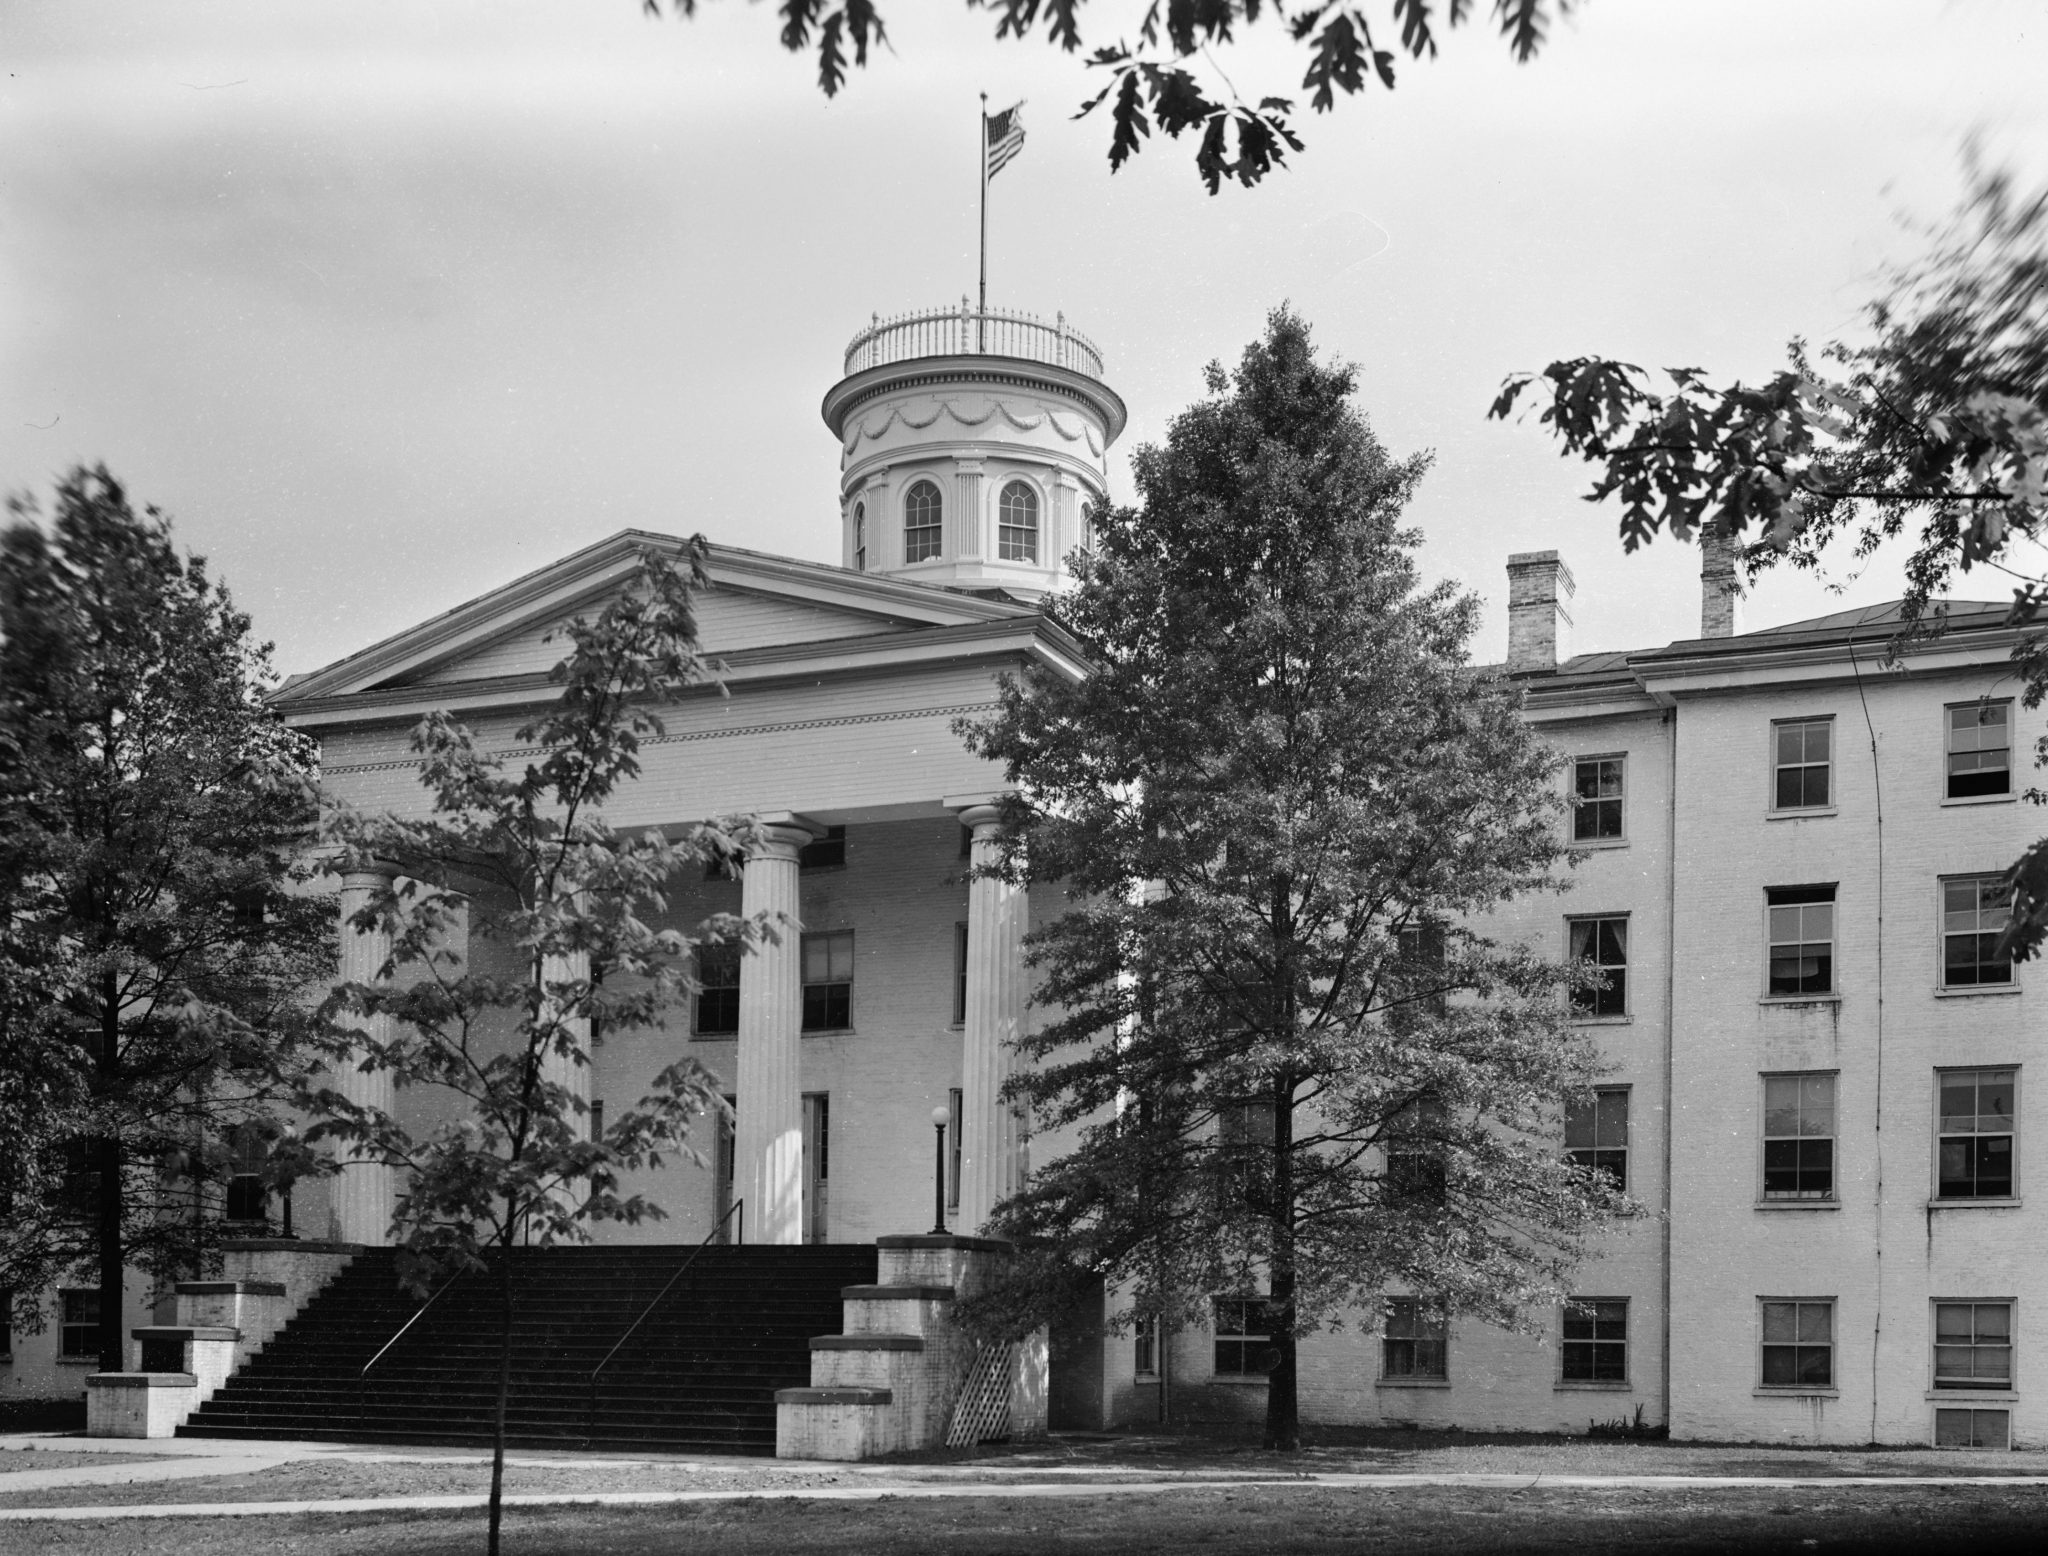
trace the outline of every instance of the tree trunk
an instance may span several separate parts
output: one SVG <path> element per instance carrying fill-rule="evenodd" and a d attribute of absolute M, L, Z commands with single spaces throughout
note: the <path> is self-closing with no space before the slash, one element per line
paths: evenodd
<path fill-rule="evenodd" d="M 514 1290 L 510 1240 L 499 1250 L 500 1264 L 501 1327 L 498 1383 L 494 1414 L 492 1471 L 489 1498 L 488 1556 L 499 1556 L 504 1461 L 514 1314 Z"/>
<path fill-rule="evenodd" d="M 1265 1447 L 1288 1453 L 1299 1449 L 1296 1324 L 1295 1320 L 1296 1270 L 1293 1229 L 1292 1118 L 1295 1082 L 1291 1072 L 1283 1072 L 1274 1082 L 1274 1161 L 1272 1203 L 1272 1258 L 1267 1320 L 1268 1332 L 1277 1360 L 1269 1375 Z"/>
<path fill-rule="evenodd" d="M 122 1327 L 125 1280 L 121 1184 L 122 1144 L 116 1136 L 98 1138 L 93 1152 L 99 1181 L 95 1200 L 99 1262 L 99 1367 L 102 1372 L 126 1372 L 126 1347 Z"/>

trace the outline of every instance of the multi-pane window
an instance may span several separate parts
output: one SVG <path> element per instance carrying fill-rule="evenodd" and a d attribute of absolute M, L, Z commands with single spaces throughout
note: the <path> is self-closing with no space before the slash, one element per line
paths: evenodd
<path fill-rule="evenodd" d="M 799 870 L 806 871 L 843 867 L 846 863 L 847 834 L 845 825 L 828 826 L 823 835 L 804 845 L 799 852 Z"/>
<path fill-rule="evenodd" d="M 2011 889 L 2002 875 L 1945 878 L 1942 882 L 1942 987 L 1949 989 L 2011 985 L 2014 971 L 2010 951 L 1999 952 L 1998 940 L 2010 921 Z"/>
<path fill-rule="evenodd" d="M 1219 1376 L 1261 1376 L 1271 1371 L 1277 1360 L 1271 1345 L 1265 1300 L 1257 1298 L 1215 1298 L 1214 1303 L 1214 1373 Z"/>
<path fill-rule="evenodd" d="M 1216 1113 L 1220 1176 L 1219 1183 L 1220 1202 L 1226 1210 L 1262 1208 L 1269 1200 L 1266 1190 L 1272 1172 L 1272 1149 L 1275 1139 L 1274 1103 L 1268 1098 L 1255 1098 L 1221 1105 Z"/>
<path fill-rule="evenodd" d="M 1773 806 L 1780 810 L 1824 808 L 1832 804 L 1831 761 L 1833 718 L 1814 718 L 1773 723 L 1774 777 Z"/>
<path fill-rule="evenodd" d="M 1943 1199 L 2010 1198 L 2014 1193 L 2016 1069 L 1943 1070 L 1939 1076 L 1938 1197 Z"/>
<path fill-rule="evenodd" d="M 1624 759 L 1617 756 L 1578 759 L 1574 765 L 1574 801 L 1572 836 L 1575 842 L 1617 840 L 1623 838 Z"/>
<path fill-rule="evenodd" d="M 60 1291 L 59 1355 L 65 1357 L 91 1357 L 99 1354 L 100 1292 L 89 1289 L 68 1289 Z"/>
<path fill-rule="evenodd" d="M 1612 1180 L 1615 1189 L 1627 1189 L 1629 1089 L 1625 1088 L 1601 1088 L 1574 1098 L 1567 1106 L 1565 1120 L 1565 1142 L 1568 1158 L 1590 1172 L 1603 1172 Z"/>
<path fill-rule="evenodd" d="M 1933 1356 L 1933 1380 L 1935 1389 L 2008 1390 L 2012 1380 L 2012 1304 L 2008 1302 L 1936 1302 Z"/>
<path fill-rule="evenodd" d="M 1628 917 L 1623 915 L 1569 919 L 1570 957 L 1575 961 L 1589 962 L 1604 979 L 1603 987 L 1574 989 L 1571 996 L 1573 1011 L 1581 1017 L 1618 1017 L 1628 1014 Z"/>
<path fill-rule="evenodd" d="M 1441 1380 L 1447 1378 L 1447 1346 L 1446 1325 L 1441 1316 L 1430 1314 L 1418 1299 L 1405 1297 L 1388 1299 L 1383 1317 L 1381 1370 L 1384 1380 Z"/>
<path fill-rule="evenodd" d="M 1761 1380 L 1764 1387 L 1803 1388 L 1833 1387 L 1833 1299 L 1799 1299 L 1795 1300 L 1764 1300 L 1761 1304 L 1762 1341 Z"/>
<path fill-rule="evenodd" d="M 1000 560 L 1034 562 L 1038 560 L 1039 524 L 1039 499 L 1033 488 L 1023 481 L 1011 481 L 1003 487 L 999 502 L 998 556 Z"/>
<path fill-rule="evenodd" d="M 952 1022 L 955 1026 L 964 1026 L 967 1008 L 968 942 L 968 924 L 955 923 L 953 938 Z"/>
<path fill-rule="evenodd" d="M 1950 799 L 2010 794 L 2011 790 L 2011 701 L 1984 701 L 1947 708 L 1945 794 Z"/>
<path fill-rule="evenodd" d="M 803 998 L 802 1031 L 831 1031 L 851 1028 L 851 1000 L 854 960 L 854 937 L 852 931 L 802 935 L 801 948 Z"/>
<path fill-rule="evenodd" d="M 243 1123 L 228 1132 L 228 1171 L 224 1212 L 225 1219 L 232 1222 L 259 1223 L 267 1220 L 270 1197 L 264 1174 L 271 1148 L 271 1133 L 256 1123 Z"/>
<path fill-rule="evenodd" d="M 1834 1166 L 1836 1078 L 1831 1072 L 1764 1076 L 1763 1195 L 1766 1200 L 1825 1201 L 1834 1198 Z"/>
<path fill-rule="evenodd" d="M 1158 1316 L 1154 1314 L 1138 1314 L 1134 1322 L 1133 1348 L 1134 1372 L 1138 1379 L 1157 1378 L 1159 1370 L 1159 1337 Z"/>
<path fill-rule="evenodd" d="M 1411 1013 L 1442 1014 L 1446 1006 L 1446 938 L 1444 926 L 1438 922 L 1424 920 L 1396 930 L 1395 943 L 1399 974 L 1408 991 L 1401 1008 Z"/>
<path fill-rule="evenodd" d="M 939 488 L 931 480 L 919 480 L 912 485 L 904 499 L 904 553 L 906 564 L 938 558 L 942 555 L 943 505 Z"/>
<path fill-rule="evenodd" d="M 1626 1382 L 1628 1377 L 1627 1358 L 1627 1299 L 1581 1298 L 1567 1302 L 1563 1315 L 1561 1377 L 1568 1382 Z"/>
<path fill-rule="evenodd" d="M 1424 1097 L 1406 1106 L 1388 1121 L 1386 1152 L 1386 1192 L 1389 1199 L 1439 1203 L 1446 1195 L 1448 1176 L 1441 1138 L 1447 1116 L 1444 1104 L 1434 1097 Z"/>
<path fill-rule="evenodd" d="M 1767 893 L 1769 956 L 1768 993 L 1774 996 L 1824 995 L 1833 991 L 1834 914 L 1835 886 L 1829 885 L 1768 888 Z"/>
<path fill-rule="evenodd" d="M 1935 1447 L 2006 1450 L 2010 1448 L 2010 1412 L 2002 1409 L 1938 1408 L 1935 1412 Z"/>
<path fill-rule="evenodd" d="M 735 944 L 700 945 L 696 954 L 698 989 L 695 1006 L 694 1032 L 699 1035 L 735 1035 L 739 1029 L 742 948 Z"/>
<path fill-rule="evenodd" d="M 857 503 L 854 510 L 852 525 L 852 549 L 854 570 L 865 571 L 867 563 L 866 519 L 864 503 Z"/>

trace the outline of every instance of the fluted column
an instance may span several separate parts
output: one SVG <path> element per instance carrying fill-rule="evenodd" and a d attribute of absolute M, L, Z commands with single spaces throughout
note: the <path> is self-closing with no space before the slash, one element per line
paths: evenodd
<path fill-rule="evenodd" d="M 776 916 L 777 943 L 751 946 L 742 963 L 737 1063 L 734 1179 L 736 1191 L 744 1200 L 742 1237 L 748 1243 L 802 1243 L 803 1135 L 800 1064 L 802 998 L 798 853 L 818 829 L 787 813 L 764 821 L 764 840 L 748 853 L 743 872 L 742 914 Z"/>
<path fill-rule="evenodd" d="M 1018 1190 L 1018 1123 L 1011 1106 L 1000 1093 L 1013 1063 L 1010 1046 L 1022 1032 L 1026 990 L 1023 944 L 1028 918 L 1027 894 L 1022 886 L 996 879 L 976 876 L 969 889 L 966 1001 L 962 1084 L 960 1228 L 978 1233 L 997 1203 Z M 960 806 L 960 821 L 972 830 L 972 860 L 976 868 L 994 863 L 998 810 L 992 803 Z"/>
<path fill-rule="evenodd" d="M 579 1063 L 551 1046 L 543 1056 L 541 1072 L 544 1081 L 562 1088 L 588 1107 L 591 1091 L 591 1067 L 590 1022 L 586 1016 L 564 1014 L 562 1018 L 585 1062 Z M 551 989 L 564 984 L 587 985 L 590 973 L 588 953 L 581 950 L 566 954 L 543 957 L 542 970 L 543 982 Z M 564 1112 L 573 1125 L 578 1116 L 572 1107 Z M 571 996 L 564 999 L 564 1006 L 574 1004 Z M 587 1116 L 581 1115 L 587 1134 Z"/>
<path fill-rule="evenodd" d="M 395 1194 L 395 1176 L 393 1168 L 346 1151 L 330 1195 L 335 1238 L 342 1241 L 376 1245 L 387 1243 Z M 357 931 L 350 921 L 391 878 L 386 872 L 367 871 L 344 874 L 340 894 L 341 978 L 348 983 L 377 983 L 392 950 L 390 935 L 380 927 Z M 391 1071 L 364 1073 L 353 1059 L 338 1066 L 334 1075 L 336 1090 L 355 1104 L 389 1113 L 394 1105 Z M 347 1023 L 380 1040 L 389 1035 L 390 1018 L 350 1016 Z"/>

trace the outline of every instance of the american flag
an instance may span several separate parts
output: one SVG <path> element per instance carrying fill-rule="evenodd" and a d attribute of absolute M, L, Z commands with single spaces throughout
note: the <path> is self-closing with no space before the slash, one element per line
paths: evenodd
<path fill-rule="evenodd" d="M 1021 123 L 1022 101 L 1010 108 L 986 117 L 986 175 L 991 178 L 1016 156 L 1024 144 L 1025 133 Z"/>

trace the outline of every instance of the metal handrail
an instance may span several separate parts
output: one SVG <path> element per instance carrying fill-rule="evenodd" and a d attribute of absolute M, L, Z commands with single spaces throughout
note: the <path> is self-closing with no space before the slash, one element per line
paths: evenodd
<path fill-rule="evenodd" d="M 1025 312 L 974 307 L 965 296 L 958 307 L 918 311 L 886 318 L 878 314 L 849 344 L 844 357 L 844 372 L 848 377 L 870 368 L 922 357 L 967 354 L 999 355 L 1057 366 L 1100 380 L 1104 373 L 1103 355 L 1093 341 L 1067 324 L 1061 312 L 1051 324 Z"/>
<path fill-rule="evenodd" d="M 450 1276 L 362 1368 L 358 1378 L 365 1376 L 382 1358 L 440 1298 L 453 1284 L 469 1271 L 463 1268 Z"/>
<path fill-rule="evenodd" d="M 658 1293 L 649 1302 L 589 1375 L 585 1441 L 587 1445 L 594 1431 L 598 1378 L 626 1343 L 689 1270 L 698 1256 L 737 1214 L 741 1218 L 735 1229 L 736 1236 L 743 1236 L 743 1198 L 736 1200 L 690 1252 Z"/>

